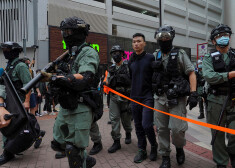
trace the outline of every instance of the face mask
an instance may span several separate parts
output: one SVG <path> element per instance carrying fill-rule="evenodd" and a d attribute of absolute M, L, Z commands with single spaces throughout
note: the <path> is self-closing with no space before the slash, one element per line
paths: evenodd
<path fill-rule="evenodd" d="M 199 64 L 198 67 L 200 70 L 202 68 L 202 64 Z"/>
<path fill-rule="evenodd" d="M 117 63 L 119 63 L 122 59 L 122 55 L 118 54 L 113 56 L 112 56 L 114 61 Z"/>
<path fill-rule="evenodd" d="M 159 40 L 158 43 L 159 41 L 160 50 L 165 54 L 171 51 L 172 47 L 172 42 L 174 41 L 170 40 L 165 41 Z"/>
<path fill-rule="evenodd" d="M 18 57 L 19 57 L 19 52 L 17 52 L 12 50 L 10 51 L 5 51 L 3 52 L 4 56 L 7 60 L 12 60 Z"/>
<path fill-rule="evenodd" d="M 225 47 L 229 45 L 229 39 L 231 38 L 223 36 L 217 39 L 216 40 L 217 45 L 221 47 Z"/>
<path fill-rule="evenodd" d="M 86 37 L 84 33 L 85 32 L 80 31 L 78 32 L 77 32 L 71 35 L 65 36 L 63 35 L 64 40 L 65 42 L 68 47 L 79 46 L 85 42 Z"/>

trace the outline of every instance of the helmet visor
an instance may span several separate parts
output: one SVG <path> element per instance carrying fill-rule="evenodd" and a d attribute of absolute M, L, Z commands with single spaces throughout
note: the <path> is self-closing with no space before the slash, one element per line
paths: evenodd
<path fill-rule="evenodd" d="M 173 38 L 171 34 L 172 33 L 166 32 L 160 32 L 156 34 L 155 37 L 156 40 L 171 40 Z"/>
<path fill-rule="evenodd" d="M 113 51 L 111 54 L 112 58 L 113 57 L 117 55 L 122 55 L 122 52 L 120 51 Z"/>
<path fill-rule="evenodd" d="M 73 34 L 73 30 L 71 29 L 63 29 L 61 32 L 62 36 L 65 38 Z"/>

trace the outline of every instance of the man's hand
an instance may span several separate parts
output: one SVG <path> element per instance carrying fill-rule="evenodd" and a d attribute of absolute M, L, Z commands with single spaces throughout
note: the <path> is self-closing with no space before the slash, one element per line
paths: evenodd
<path fill-rule="evenodd" d="M 45 77 L 40 81 L 45 82 L 50 82 L 51 81 L 52 73 L 48 73 L 44 71 L 41 71 L 41 74 Z"/>
<path fill-rule="evenodd" d="M 192 91 L 194 92 L 191 92 L 189 97 L 188 98 L 186 106 L 189 104 L 189 109 L 192 110 L 192 108 L 193 108 L 197 106 L 198 99 L 198 95 L 196 91 Z"/>
<path fill-rule="evenodd" d="M 6 114 L 10 114 L 4 107 L 0 107 L 0 128 L 2 128 L 8 126 L 11 120 L 7 120 L 7 122 L 4 118 L 5 113 Z"/>
<path fill-rule="evenodd" d="M 24 102 L 23 104 L 26 110 L 29 110 L 30 108 L 30 102 Z"/>
<path fill-rule="evenodd" d="M 36 96 L 41 97 L 42 96 L 41 93 L 37 93 L 39 94 Z"/>

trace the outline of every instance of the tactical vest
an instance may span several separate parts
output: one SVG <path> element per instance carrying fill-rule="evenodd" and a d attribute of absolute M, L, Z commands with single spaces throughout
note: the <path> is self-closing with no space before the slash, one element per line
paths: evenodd
<path fill-rule="evenodd" d="M 130 87 L 131 83 L 129 70 L 127 61 L 124 61 L 122 65 L 118 68 L 120 69 L 116 69 L 116 65 L 115 64 L 111 66 L 110 65 L 109 71 L 110 75 L 109 86 L 110 87 L 115 90 L 122 93 L 123 94 L 129 94 L 126 92 L 129 92 L 128 88 Z M 124 89 L 121 89 L 122 88 Z"/>
<path fill-rule="evenodd" d="M 189 95 L 190 91 L 190 86 L 188 80 L 188 76 L 180 74 L 178 67 L 178 59 L 179 49 L 175 48 L 170 52 L 167 65 L 165 71 L 162 61 L 161 51 L 158 51 L 154 62 L 152 62 L 152 67 L 154 71 L 152 79 L 152 86 L 154 93 L 155 93 L 159 96 L 163 94 L 163 93 L 167 93 L 169 90 L 174 88 L 175 92 L 177 92 L 177 96 L 175 97 L 180 97 Z"/>
<path fill-rule="evenodd" d="M 213 52 L 211 52 L 210 57 L 211 55 L 213 67 L 215 72 L 219 72 L 220 73 L 225 72 L 229 72 L 235 70 L 235 50 L 231 48 L 230 48 L 228 52 L 229 59 L 230 59 L 228 67 L 225 63 L 223 59 L 223 54 L 216 50 Z M 228 91 L 229 83 L 230 82 L 225 82 L 223 83 L 214 85 L 210 85 L 209 92 L 216 95 L 226 95 Z M 234 79 L 231 79 L 232 85 Z"/>

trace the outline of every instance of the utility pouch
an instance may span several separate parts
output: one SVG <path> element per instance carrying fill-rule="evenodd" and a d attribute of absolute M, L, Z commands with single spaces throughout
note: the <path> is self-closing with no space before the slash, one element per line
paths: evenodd
<path fill-rule="evenodd" d="M 60 103 L 61 107 L 65 109 L 72 110 L 76 109 L 78 106 L 79 101 L 78 98 L 78 93 L 76 92 L 69 91 L 63 90 L 62 92 L 62 89 L 60 95 L 59 93 L 58 102 Z"/>
<path fill-rule="evenodd" d="M 84 99 L 84 102 L 91 107 L 94 113 L 94 118 L 93 122 L 95 122 L 101 118 L 103 114 L 103 95 L 101 91 L 97 90 L 92 90 L 91 92 L 87 93 L 83 93 L 81 94 Z"/>

